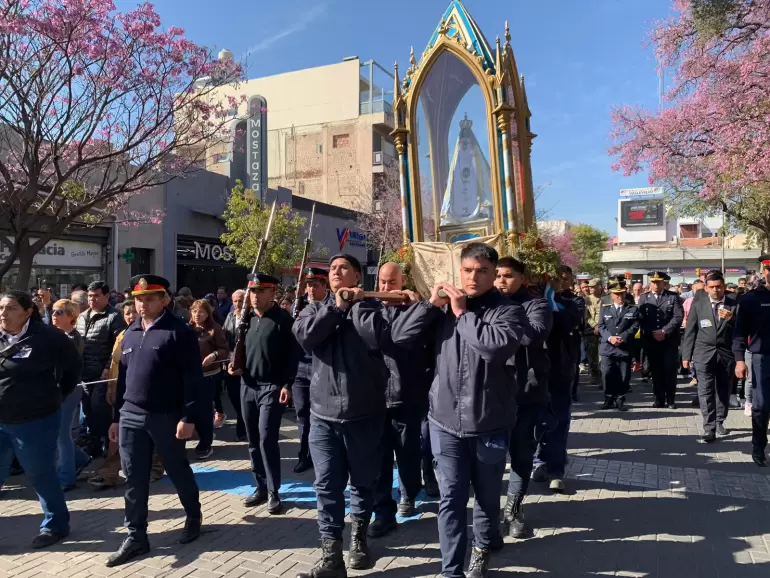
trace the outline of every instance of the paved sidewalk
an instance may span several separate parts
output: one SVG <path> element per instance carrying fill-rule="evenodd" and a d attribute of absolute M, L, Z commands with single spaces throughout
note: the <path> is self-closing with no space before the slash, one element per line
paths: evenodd
<path fill-rule="evenodd" d="M 506 540 L 506 547 L 492 559 L 493 576 L 596 576 L 768 578 L 770 570 L 770 472 L 759 470 L 749 459 L 750 422 L 739 410 L 729 413 L 730 436 L 708 447 L 694 443 L 700 427 L 698 411 L 688 405 L 693 390 L 680 386 L 680 410 L 652 409 L 649 386 L 635 381 L 628 413 L 597 411 L 600 396 L 595 387 L 585 387 L 575 408 L 570 444 L 568 493 L 553 495 L 535 483 L 525 512 L 537 531 L 536 537 L 526 541 Z M 246 444 L 220 441 L 233 439 L 232 423 L 218 432 L 214 459 L 195 466 L 200 487 L 207 533 L 187 547 L 175 544 L 184 516 L 171 485 L 165 480 L 152 485 L 150 525 L 151 555 L 117 569 L 104 568 L 104 561 L 122 540 L 122 496 L 119 491 L 93 492 L 84 485 L 67 495 L 72 514 L 72 533 L 65 542 L 45 551 L 32 551 L 29 545 L 41 519 L 39 504 L 22 477 L 10 479 L 0 506 L 0 578 L 126 576 L 212 578 L 294 577 L 298 571 L 311 567 L 319 553 L 311 472 L 298 476 L 292 472 L 297 450 L 296 429 L 290 415 L 283 422 L 281 448 L 283 459 L 285 515 L 269 517 L 263 508 L 248 510 L 241 505 L 242 497 L 252 491 Z M 417 518 L 402 521 L 398 533 L 370 543 L 377 561 L 374 570 L 349 575 L 375 575 L 387 578 L 435 577 L 440 568 L 434 502 L 422 502 Z"/>

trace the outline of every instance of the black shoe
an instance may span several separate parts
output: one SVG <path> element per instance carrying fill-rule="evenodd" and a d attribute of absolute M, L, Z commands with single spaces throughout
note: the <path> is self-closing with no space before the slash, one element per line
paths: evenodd
<path fill-rule="evenodd" d="M 207 459 L 213 455 L 213 449 L 210 445 L 208 448 L 195 448 L 195 455 L 197 460 L 203 460 Z"/>
<path fill-rule="evenodd" d="M 426 496 L 432 498 L 436 498 L 440 497 L 440 492 L 438 483 L 435 478 L 427 478 L 423 475 L 424 481 L 424 487 Z"/>
<path fill-rule="evenodd" d="M 729 402 L 729 408 L 732 409 L 740 409 L 741 407 L 740 401 L 738 400 L 736 395 L 730 395 Z"/>
<path fill-rule="evenodd" d="M 718 424 L 716 427 L 716 436 L 719 437 L 724 437 L 729 435 L 730 431 L 725 428 L 723 424 Z"/>
<path fill-rule="evenodd" d="M 313 464 L 311 460 L 307 459 L 300 459 L 293 469 L 294 473 L 303 473 L 313 468 Z"/>
<path fill-rule="evenodd" d="M 615 405 L 615 402 L 613 398 L 609 396 L 606 396 L 603 403 L 600 407 L 599 409 L 604 410 L 606 410 L 613 409 Z"/>
<path fill-rule="evenodd" d="M 535 467 L 532 472 L 531 476 L 531 480 L 537 483 L 542 483 L 548 481 L 549 478 L 545 464 L 542 464 Z"/>
<path fill-rule="evenodd" d="M 628 408 L 625 404 L 625 396 L 621 396 L 616 399 L 615 404 L 615 408 L 616 406 L 617 410 L 623 412 L 628 410 Z"/>
<path fill-rule="evenodd" d="M 490 538 L 489 550 L 492 552 L 496 552 L 502 550 L 504 546 L 504 539 L 500 533 L 496 533 L 495 535 Z"/>
<path fill-rule="evenodd" d="M 311 570 L 297 574 L 296 578 L 347 578 L 347 574 L 342 551 L 342 540 L 335 540 L 323 539 L 321 544 L 322 552 L 322 557 Z"/>
<path fill-rule="evenodd" d="M 369 520 L 362 520 L 352 519 L 351 538 L 347 564 L 350 569 L 363 570 L 369 568 L 370 564 L 370 556 L 367 541 L 367 533 L 369 524 Z"/>
<path fill-rule="evenodd" d="M 529 529 L 525 521 L 523 513 L 523 499 L 509 494 L 504 511 L 504 523 L 507 527 L 507 535 L 516 539 L 522 539 L 529 536 Z"/>
<path fill-rule="evenodd" d="M 120 547 L 116 552 L 109 556 L 105 565 L 108 567 L 114 567 L 124 564 L 137 557 L 148 553 L 150 550 L 149 542 L 145 539 L 143 542 L 130 537 L 124 540 Z"/>
<path fill-rule="evenodd" d="M 380 538 L 396 530 L 398 526 L 395 516 L 376 516 L 373 522 L 368 526 L 367 535 L 372 538 Z"/>
<path fill-rule="evenodd" d="M 759 467 L 767 467 L 767 462 L 766 458 L 764 454 L 759 455 L 755 454 L 752 454 L 752 459 L 755 464 Z"/>
<path fill-rule="evenodd" d="M 668 409 L 676 409 L 677 407 L 675 403 L 673 402 L 671 402 L 667 404 Z"/>
<path fill-rule="evenodd" d="M 489 550 L 481 549 L 473 546 L 469 563 L 468 571 L 466 574 L 467 578 L 485 578 L 488 576 L 489 556 Z"/>
<path fill-rule="evenodd" d="M 408 518 L 417 515 L 417 511 L 415 507 L 415 501 L 408 498 L 402 497 L 401 498 L 398 505 L 398 515 L 404 518 Z"/>
<path fill-rule="evenodd" d="M 716 438 L 715 434 L 711 433 L 700 436 L 696 439 L 697 443 L 705 444 L 709 444 L 715 442 Z"/>
<path fill-rule="evenodd" d="M 179 539 L 179 544 L 188 544 L 198 539 L 201 533 L 202 518 L 195 518 L 187 517 L 185 523 L 185 524 Z"/>
<path fill-rule="evenodd" d="M 664 408 L 665 406 L 664 402 L 657 400 L 653 402 L 652 407 L 655 408 Z"/>
<path fill-rule="evenodd" d="M 32 541 L 32 548 L 39 549 L 50 546 L 60 541 L 66 537 L 69 533 L 59 533 L 46 530 L 42 530 Z"/>
<path fill-rule="evenodd" d="M 245 499 L 243 503 L 245 507 L 255 507 L 260 505 L 264 503 L 268 500 L 267 491 L 262 489 L 257 489 L 249 496 Z"/>
<path fill-rule="evenodd" d="M 278 492 L 268 492 L 267 506 L 267 510 L 269 514 L 273 515 L 280 514 L 282 510 L 282 506 Z"/>

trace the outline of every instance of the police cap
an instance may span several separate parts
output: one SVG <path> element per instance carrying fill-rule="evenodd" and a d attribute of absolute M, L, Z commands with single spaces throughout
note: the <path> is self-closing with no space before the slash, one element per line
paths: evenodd
<path fill-rule="evenodd" d="M 304 275 L 304 279 L 309 280 L 317 279 L 326 280 L 328 279 L 328 272 L 326 269 L 314 267 L 309 267 L 305 269 Z"/>
<path fill-rule="evenodd" d="M 654 282 L 655 281 L 670 281 L 670 277 L 667 273 L 660 271 L 649 272 L 649 280 Z"/>
<path fill-rule="evenodd" d="M 154 293 L 167 293 L 170 286 L 170 282 L 161 276 L 148 274 L 141 274 L 131 278 L 129 282 L 129 287 L 131 288 L 132 296 L 136 296 Z"/>
<path fill-rule="evenodd" d="M 274 288 L 278 288 L 279 281 L 276 277 L 262 273 L 256 273 L 247 275 L 248 283 L 248 289 Z"/>
<path fill-rule="evenodd" d="M 619 278 L 619 277 L 610 280 L 608 287 L 611 293 L 623 293 L 627 290 L 626 286 L 626 282 L 624 278 Z"/>
<path fill-rule="evenodd" d="M 770 269 L 770 254 L 764 254 L 759 256 L 759 261 L 762 266 L 763 269 Z"/>

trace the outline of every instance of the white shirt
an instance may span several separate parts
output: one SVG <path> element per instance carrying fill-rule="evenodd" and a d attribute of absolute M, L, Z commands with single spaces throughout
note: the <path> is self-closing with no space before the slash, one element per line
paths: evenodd
<path fill-rule="evenodd" d="M 12 335 L 4 331 L 0 330 L 0 334 L 4 339 L 7 344 L 7 348 L 11 346 L 18 342 L 25 334 L 28 329 L 29 324 L 31 320 L 28 319 L 21 331 L 17 335 Z"/>
<path fill-rule="evenodd" d="M 146 331 L 148 330 L 153 326 L 168 313 L 168 310 L 164 308 L 164 311 L 162 312 L 160 316 L 159 316 L 148 325 L 145 327 L 143 319 L 142 322 L 141 320 L 143 331 L 147 332 Z"/>

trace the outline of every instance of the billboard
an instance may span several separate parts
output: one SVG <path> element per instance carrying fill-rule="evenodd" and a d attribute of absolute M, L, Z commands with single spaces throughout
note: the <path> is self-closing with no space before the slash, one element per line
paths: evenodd
<path fill-rule="evenodd" d="M 635 200 L 621 201 L 620 205 L 621 221 L 621 228 L 664 226 L 665 210 L 664 201 L 653 199 L 641 200 L 643 199 Z"/>
<path fill-rule="evenodd" d="M 643 188 L 621 189 L 620 192 L 620 196 L 634 197 L 640 196 L 663 195 L 663 187 L 645 187 Z"/>

